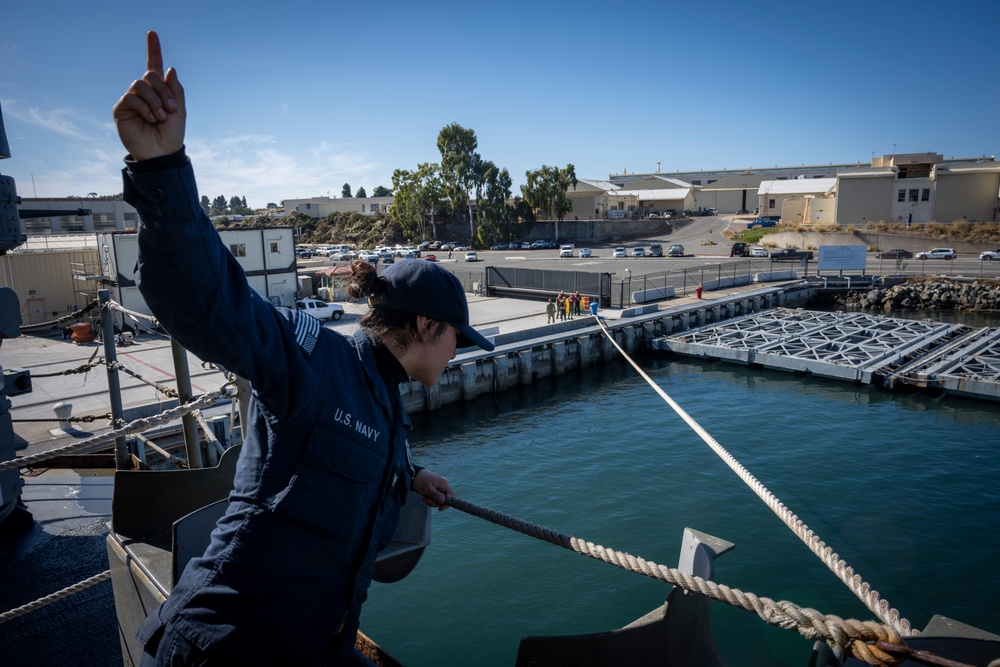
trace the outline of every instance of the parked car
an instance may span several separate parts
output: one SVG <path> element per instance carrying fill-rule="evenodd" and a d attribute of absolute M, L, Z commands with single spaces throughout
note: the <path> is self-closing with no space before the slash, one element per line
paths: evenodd
<path fill-rule="evenodd" d="M 378 254 L 373 251 L 369 251 L 365 250 L 367 251 L 362 251 L 358 254 L 358 258 L 362 260 L 373 264 L 377 264 L 380 258 Z"/>
<path fill-rule="evenodd" d="M 330 259 L 337 261 L 350 261 L 356 258 L 356 254 L 352 251 L 339 251 L 329 255 Z"/>
<path fill-rule="evenodd" d="M 478 256 L 476 251 L 470 251 L 465 254 L 465 262 L 473 262 L 478 261 Z"/>
<path fill-rule="evenodd" d="M 794 261 L 811 260 L 814 256 L 813 251 L 804 250 L 800 250 L 793 248 L 784 248 L 784 249 L 774 252 L 769 255 L 771 262 Z"/>
<path fill-rule="evenodd" d="M 755 218 L 747 227 L 757 227 L 764 228 L 773 227 L 777 225 L 777 220 L 775 220 L 764 218 Z"/>
<path fill-rule="evenodd" d="M 512 250 L 516 250 L 520 248 L 520 243 L 513 241 L 508 244 L 508 249 Z"/>
<path fill-rule="evenodd" d="M 387 249 L 383 249 L 378 253 L 381 261 L 386 264 L 390 264 L 394 263 L 395 258 L 393 252 Z"/>
<path fill-rule="evenodd" d="M 651 244 L 650 246 L 649 253 L 648 253 L 650 257 L 663 257 L 663 249 L 661 244 Z"/>
<path fill-rule="evenodd" d="M 632 257 L 645 257 L 645 251 L 642 246 L 637 246 L 632 249 L 631 253 Z"/>
<path fill-rule="evenodd" d="M 737 215 L 744 215 L 749 213 L 750 212 L 746 209 L 741 209 L 737 211 Z"/>
<path fill-rule="evenodd" d="M 750 251 L 750 257 L 768 257 L 768 253 L 766 249 L 760 246 L 753 246 Z"/>
<path fill-rule="evenodd" d="M 315 299 L 308 298 L 295 301 L 295 307 L 320 320 L 340 320 L 344 312 L 343 306 L 339 304 L 329 303 Z"/>
<path fill-rule="evenodd" d="M 624 247 L 616 247 L 613 253 L 613 258 L 626 258 L 626 251 Z"/>
<path fill-rule="evenodd" d="M 575 246 L 571 244 L 561 245 L 559 251 L 559 258 L 572 258 Z"/>
<path fill-rule="evenodd" d="M 979 256 L 980 260 L 988 261 L 995 260 L 1000 260 L 1000 249 L 993 251 L 986 251 L 982 252 Z"/>
<path fill-rule="evenodd" d="M 732 257 L 744 257 L 750 255 L 750 247 L 748 243 L 744 242 L 736 242 L 731 246 L 730 255 Z"/>
<path fill-rule="evenodd" d="M 590 248 L 581 248 L 579 252 L 579 258 L 592 258 L 592 252 Z"/>
<path fill-rule="evenodd" d="M 530 249 L 544 249 L 548 247 L 548 242 L 544 240 L 536 240 L 530 244 Z"/>
<path fill-rule="evenodd" d="M 490 250 L 495 251 L 504 250 L 508 248 L 508 244 L 504 243 L 498 243 L 490 246 Z"/>
<path fill-rule="evenodd" d="M 943 248 L 934 248 L 928 251 L 918 252 L 913 256 L 917 259 L 923 260 L 930 259 L 947 259 L 949 260 L 957 258 L 957 252 L 952 248 L 941 247 Z"/>
<path fill-rule="evenodd" d="M 881 258 L 890 259 L 908 259 L 913 257 L 913 253 L 904 249 L 892 249 L 885 251 L 876 253 L 876 258 L 883 259 Z"/>
<path fill-rule="evenodd" d="M 451 249 L 455 252 L 466 252 L 470 250 L 471 249 L 467 246 L 461 245 L 457 245 Z"/>
<path fill-rule="evenodd" d="M 677 244 L 672 244 L 668 250 L 667 255 L 669 257 L 685 257 L 685 251 L 683 245 Z"/>
<path fill-rule="evenodd" d="M 436 255 L 432 254 L 428 254 L 423 257 L 428 261 L 435 262 L 437 262 L 438 261 Z"/>
<path fill-rule="evenodd" d="M 418 243 L 417 249 L 421 251 L 425 251 L 430 249 L 430 245 L 431 245 L 429 241 L 425 241 L 419 244 Z"/>
<path fill-rule="evenodd" d="M 522 250 L 528 250 L 532 249 L 532 244 L 528 242 L 523 242 L 520 246 Z"/>

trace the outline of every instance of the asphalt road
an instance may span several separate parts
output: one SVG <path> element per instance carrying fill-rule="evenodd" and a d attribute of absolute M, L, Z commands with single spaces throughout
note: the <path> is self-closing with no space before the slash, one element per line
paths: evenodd
<path fill-rule="evenodd" d="M 576 255 L 583 246 L 592 249 L 592 258 L 559 258 L 559 249 L 529 250 L 477 251 L 479 262 L 464 262 L 465 252 L 453 253 L 453 259 L 447 260 L 447 252 L 433 252 L 443 265 L 454 270 L 470 270 L 488 265 L 514 265 L 522 262 L 531 267 L 543 269 L 609 272 L 618 275 L 630 274 L 634 277 L 680 269 L 691 269 L 723 263 L 745 262 L 750 258 L 730 258 L 729 253 L 732 242 L 721 233 L 732 224 L 734 230 L 746 228 L 744 220 L 733 222 L 734 215 L 691 218 L 689 223 L 668 234 L 634 239 L 620 243 L 576 244 Z M 875 253 L 868 253 L 865 272 L 871 274 L 949 275 L 982 276 L 1000 278 L 1000 262 L 980 261 L 977 254 L 961 255 L 955 260 L 906 260 L 898 266 L 896 260 L 876 258 Z M 651 243 L 661 243 L 665 253 L 671 244 L 682 244 L 685 249 L 685 257 L 631 258 L 632 247 L 643 246 L 647 252 Z M 323 258 L 299 262 L 300 267 L 331 265 L 335 263 Z M 767 270 L 772 264 L 767 258 L 753 258 L 753 270 Z M 615 259 L 612 255 L 616 246 L 625 246 L 628 257 Z M 798 263 L 775 263 L 775 266 L 785 268 L 799 267 Z M 816 261 L 812 260 L 807 267 L 809 275 L 816 273 Z"/>

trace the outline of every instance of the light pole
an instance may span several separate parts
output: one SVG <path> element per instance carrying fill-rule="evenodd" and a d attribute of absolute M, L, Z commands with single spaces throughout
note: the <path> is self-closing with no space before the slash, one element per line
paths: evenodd
<path fill-rule="evenodd" d="M 627 277 L 628 281 L 628 306 L 631 306 L 631 301 L 632 297 L 631 290 L 631 272 L 630 268 L 626 268 Z"/>

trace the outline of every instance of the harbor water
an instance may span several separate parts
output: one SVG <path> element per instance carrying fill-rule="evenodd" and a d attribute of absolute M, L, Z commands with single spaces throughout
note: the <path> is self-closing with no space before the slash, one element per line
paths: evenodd
<path fill-rule="evenodd" d="M 919 630 L 936 613 L 1000 634 L 1000 573 L 995 566 L 997 521 L 1000 516 L 1000 404 L 925 393 L 888 392 L 873 387 L 708 361 L 637 354 L 635 359 L 671 397 Z M 870 619 L 874 617 L 624 361 L 618 360 L 415 417 L 410 441 L 415 461 L 448 476 L 460 498 L 547 528 L 675 568 L 685 526 L 734 542 L 737 547 L 717 561 L 716 581 L 741 590 L 848 618 Z M 663 604 L 670 586 L 451 510 L 433 515 L 433 540 L 415 571 L 399 583 L 373 585 L 362 615 L 362 629 L 408 666 L 512 666 L 521 636 L 582 634 L 617 629 Z M 25 501 L 37 520 L 30 536 L 18 549 L 3 543 L 0 564 L 8 581 L 0 590 L 0 610 L 8 610 L 106 569 L 105 523 L 110 505 L 110 477 L 70 470 L 53 479 L 51 472 L 25 486 Z M 106 582 L 0 626 L 0 654 L 8 665 L 121 665 L 110 583 Z M 729 666 L 807 665 L 812 644 L 791 632 L 770 627 L 751 613 L 713 602 L 714 633 Z M 965 316 L 953 318 L 973 326 L 1000 326 L 995 316 Z M 943 313 L 910 313 L 910 317 L 952 321 Z M 51 549 L 56 540 L 70 540 L 69 556 L 66 549 Z"/>
<path fill-rule="evenodd" d="M 995 566 L 1000 499 L 1000 405 L 960 398 L 885 391 L 872 387 L 700 360 L 643 356 L 639 361 L 658 384 L 918 630 L 936 613 L 1000 634 L 1000 572 Z M 448 476 L 458 497 L 548 528 L 675 568 L 684 527 L 691 527 L 737 544 L 717 562 L 716 581 L 742 590 L 847 618 L 875 618 L 854 596 L 626 363 L 615 362 L 468 404 L 418 416 L 410 443 L 416 461 Z M 416 570 L 401 583 L 373 585 L 361 626 L 406 665 L 513 665 L 520 636 L 592 633 L 621 627 L 663 603 L 670 586 L 534 539 L 452 509 L 433 516 L 433 541 Z M 770 627 L 750 612 L 713 603 L 715 637 L 729 665 L 806 665 L 812 644 L 791 632 Z"/>

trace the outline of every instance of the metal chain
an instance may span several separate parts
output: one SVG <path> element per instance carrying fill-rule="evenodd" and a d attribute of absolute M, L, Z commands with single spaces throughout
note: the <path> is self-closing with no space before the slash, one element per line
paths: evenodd
<path fill-rule="evenodd" d="M 70 417 L 65 419 L 51 418 L 42 418 L 32 419 L 28 418 L 22 419 L 10 419 L 15 423 L 34 423 L 57 422 L 66 421 L 71 422 L 88 423 L 100 420 L 112 420 L 111 412 L 100 415 L 88 415 L 77 417 Z"/>
<path fill-rule="evenodd" d="M 32 373 L 31 376 L 32 380 L 41 378 L 45 378 L 69 375 L 90 372 L 88 371 L 95 367 L 104 364 L 104 358 L 102 357 L 97 361 L 89 363 L 73 368 L 57 372 L 41 374 Z"/>
<path fill-rule="evenodd" d="M 84 307 L 72 313 L 56 319 L 34 324 L 19 327 L 21 332 L 37 329 L 49 327 L 56 324 L 76 319 L 98 306 L 97 300 L 90 302 Z"/>
<path fill-rule="evenodd" d="M 0 462 L 0 471 L 33 466 L 38 463 L 63 455 L 83 453 L 113 440 L 117 437 L 147 430 L 152 427 L 168 422 L 194 410 L 209 407 L 222 398 L 233 398 L 235 394 L 234 385 L 227 383 L 219 390 L 208 393 L 187 403 L 166 410 L 156 415 L 138 419 L 118 428 L 73 444 L 41 453 Z"/>
<path fill-rule="evenodd" d="M 127 368 L 118 361 L 114 361 L 108 365 L 110 369 L 119 370 L 156 389 L 170 398 L 177 398 L 178 394 L 176 390 L 161 384 L 157 382 L 146 378 L 138 373 Z"/>

